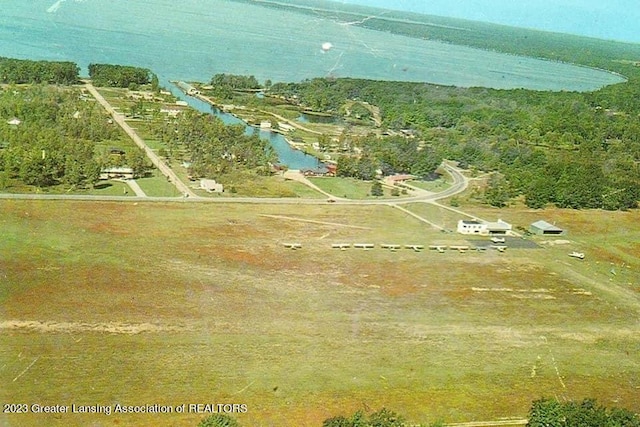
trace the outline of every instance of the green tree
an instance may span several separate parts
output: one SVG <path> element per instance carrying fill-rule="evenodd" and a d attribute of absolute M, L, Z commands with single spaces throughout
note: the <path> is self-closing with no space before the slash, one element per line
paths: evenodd
<path fill-rule="evenodd" d="M 134 176 L 141 177 L 145 175 L 150 166 L 143 150 L 139 149 L 133 149 L 126 153 L 126 163 L 129 167 L 133 169 Z"/>
<path fill-rule="evenodd" d="M 383 196 L 384 193 L 383 190 L 382 186 L 380 182 L 376 180 L 372 185 L 371 190 L 371 195 L 376 197 Z"/>
<path fill-rule="evenodd" d="M 541 400 L 534 401 L 530 410 L 528 424 L 527 422 L 527 427 L 559 427 L 564 426 L 564 409 L 561 403 L 554 399 L 539 399 Z"/>
<path fill-rule="evenodd" d="M 216 414 L 209 416 L 200 421 L 197 427 L 240 427 L 240 424 L 232 417 L 225 414 Z"/>
<path fill-rule="evenodd" d="M 501 208 L 506 206 L 513 194 L 510 184 L 502 175 L 496 173 L 492 173 L 489 178 L 487 187 L 485 190 L 485 200 L 492 206 Z"/>
<path fill-rule="evenodd" d="M 586 399 L 579 403 L 571 401 L 561 403 L 555 399 L 547 399 L 534 401 L 530 410 L 529 415 L 528 427 L 636 427 L 640 426 L 640 416 L 624 409 L 610 409 L 598 404 L 594 399 Z"/>
<path fill-rule="evenodd" d="M 424 147 L 423 149 L 416 152 L 415 156 L 413 156 L 410 168 L 410 174 L 423 178 L 433 174 L 443 161 L 442 156 L 437 154 L 431 147 Z"/>
<path fill-rule="evenodd" d="M 356 412 L 350 417 L 338 416 L 327 419 L 323 422 L 322 427 L 403 427 L 407 426 L 405 419 L 401 416 L 394 412 L 384 408 L 367 416 L 362 410 Z"/>
<path fill-rule="evenodd" d="M 151 79 L 150 82 L 151 86 L 151 90 L 156 93 L 159 93 L 160 91 L 160 85 L 158 77 L 155 73 L 152 73 Z"/>

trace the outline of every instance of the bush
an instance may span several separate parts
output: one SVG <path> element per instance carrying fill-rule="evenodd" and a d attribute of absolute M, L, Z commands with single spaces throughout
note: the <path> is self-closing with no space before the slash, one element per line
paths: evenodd
<path fill-rule="evenodd" d="M 227 415 L 221 414 L 215 414 L 203 419 L 198 425 L 198 427 L 240 427 L 240 424 L 233 418 Z"/>

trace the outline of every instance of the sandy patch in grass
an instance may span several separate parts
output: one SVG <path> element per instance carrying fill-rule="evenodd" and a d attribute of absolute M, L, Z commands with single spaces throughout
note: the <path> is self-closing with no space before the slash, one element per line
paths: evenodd
<path fill-rule="evenodd" d="M 64 333 L 91 332 L 132 335 L 143 333 L 178 332 L 188 330 L 188 328 L 180 326 L 172 326 L 147 323 L 130 324 L 117 322 L 101 323 L 59 322 L 33 321 L 15 320 L 0 321 L 0 330 L 16 330 L 31 331 L 43 333 Z"/>
<path fill-rule="evenodd" d="M 540 242 L 541 244 L 546 245 L 552 246 L 557 245 L 562 245 L 571 244 L 571 241 L 562 239 L 558 239 L 556 240 L 547 240 Z"/>

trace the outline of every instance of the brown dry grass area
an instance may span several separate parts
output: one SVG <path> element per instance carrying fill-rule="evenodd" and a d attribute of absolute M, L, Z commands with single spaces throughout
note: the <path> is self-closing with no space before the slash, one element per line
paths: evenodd
<path fill-rule="evenodd" d="M 332 415 L 385 406 L 421 423 L 443 418 L 451 422 L 525 415 L 531 400 L 547 395 L 581 399 L 588 396 L 638 409 L 637 388 L 640 384 L 637 315 L 633 301 L 620 305 L 626 294 L 605 293 L 599 279 L 605 261 L 574 264 L 560 257 L 567 247 L 480 253 L 340 250 L 331 249 L 332 242 L 413 243 L 426 244 L 446 237 L 388 207 L 323 207 L 247 206 L 37 202 L 3 202 L 4 243 L 15 256 L 1 261 L 0 364 L 0 380 L 7 386 L 0 396 L 57 404 L 80 398 L 85 404 L 114 402 L 143 403 L 248 403 L 250 412 L 237 417 L 246 426 L 318 425 Z M 104 425 L 148 425 L 158 422 L 152 416 L 100 418 Z M 94 417 L 45 418 L 52 425 L 90 425 Z M 264 217 L 260 214 L 305 218 L 320 222 L 365 226 L 361 229 Z M 195 425 L 202 416 L 195 414 L 162 419 L 173 425 Z M 285 249 L 282 242 L 301 241 L 302 250 Z M 567 236 L 592 246 L 590 234 Z M 634 269 L 617 278 L 638 279 Z M 37 362 L 17 380 L 13 381 L 35 358 Z M 633 247 L 615 236 L 620 247 Z M 584 214 L 583 221 L 597 219 Z"/>

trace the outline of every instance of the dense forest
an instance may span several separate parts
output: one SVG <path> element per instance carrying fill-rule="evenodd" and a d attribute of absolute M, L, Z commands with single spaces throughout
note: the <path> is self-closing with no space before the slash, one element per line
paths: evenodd
<path fill-rule="evenodd" d="M 173 158 L 179 153 L 181 158 L 186 159 L 190 163 L 189 172 L 194 177 L 217 177 L 240 170 L 249 170 L 262 174 L 268 174 L 270 170 L 270 162 L 274 160 L 274 155 L 268 142 L 259 138 L 258 135 L 246 135 L 244 126 L 240 125 L 229 126 L 213 115 L 188 110 L 173 121 L 165 121 L 163 125 L 154 128 L 155 135 L 167 148 L 162 152 L 166 157 Z"/>
<path fill-rule="evenodd" d="M 513 197 L 522 196 L 529 207 L 540 208 L 551 202 L 560 207 L 581 208 L 628 209 L 636 206 L 640 196 L 640 106 L 636 101 L 640 96 L 640 68 L 634 67 L 628 82 L 610 86 L 591 93 L 447 87 L 421 83 L 370 81 L 366 80 L 318 78 L 297 83 L 276 83 L 270 87 L 270 95 L 284 97 L 306 108 L 338 115 L 342 105 L 353 99 L 379 106 L 384 127 L 393 130 L 409 130 L 439 158 L 445 157 L 480 170 L 498 172 L 488 190 L 488 202 L 502 207 Z M 384 149 L 404 151 L 397 139 L 385 139 L 392 146 Z M 398 171 L 411 172 L 411 168 L 402 168 Z"/>
<path fill-rule="evenodd" d="M 337 169 L 337 175 L 344 177 L 353 177 L 364 180 L 373 180 L 380 173 L 385 176 L 397 174 L 410 174 L 420 178 L 429 178 L 439 166 L 443 159 L 442 155 L 434 150 L 431 146 L 426 146 L 417 140 L 399 136 L 383 138 L 372 136 L 351 138 L 347 142 L 351 149 L 355 148 L 360 154 L 356 156 L 344 155 L 338 158 Z"/>
<path fill-rule="evenodd" d="M 122 136 L 118 127 L 109 123 L 108 118 L 99 105 L 83 95 L 80 90 L 50 86 L 32 85 L 24 88 L 8 87 L 0 93 L 0 188 L 9 187 L 15 181 L 38 187 L 48 187 L 58 185 L 64 185 L 71 188 L 85 187 L 96 182 L 103 167 L 126 161 L 110 158 L 104 149 L 103 153 L 96 149 L 96 143 L 103 141 L 117 141 Z M 136 157 L 135 153 L 127 153 L 132 157 Z"/>
<path fill-rule="evenodd" d="M 104 64 L 89 64 L 88 69 L 90 78 L 95 86 L 127 88 L 134 90 L 143 85 L 152 83 L 154 90 L 158 90 L 158 79 L 156 75 L 152 73 L 149 69 L 131 66 Z"/>
<path fill-rule="evenodd" d="M 233 97 L 234 92 L 239 91 L 251 91 L 263 88 L 262 86 L 254 76 L 248 76 L 220 73 L 212 76 L 210 83 L 213 87 L 212 94 L 218 98 L 225 99 Z"/>
<path fill-rule="evenodd" d="M 71 62 L 37 61 L 0 57 L 0 83 L 13 84 L 39 83 L 68 85 L 78 83 L 78 78 L 79 68 L 75 63 Z"/>

